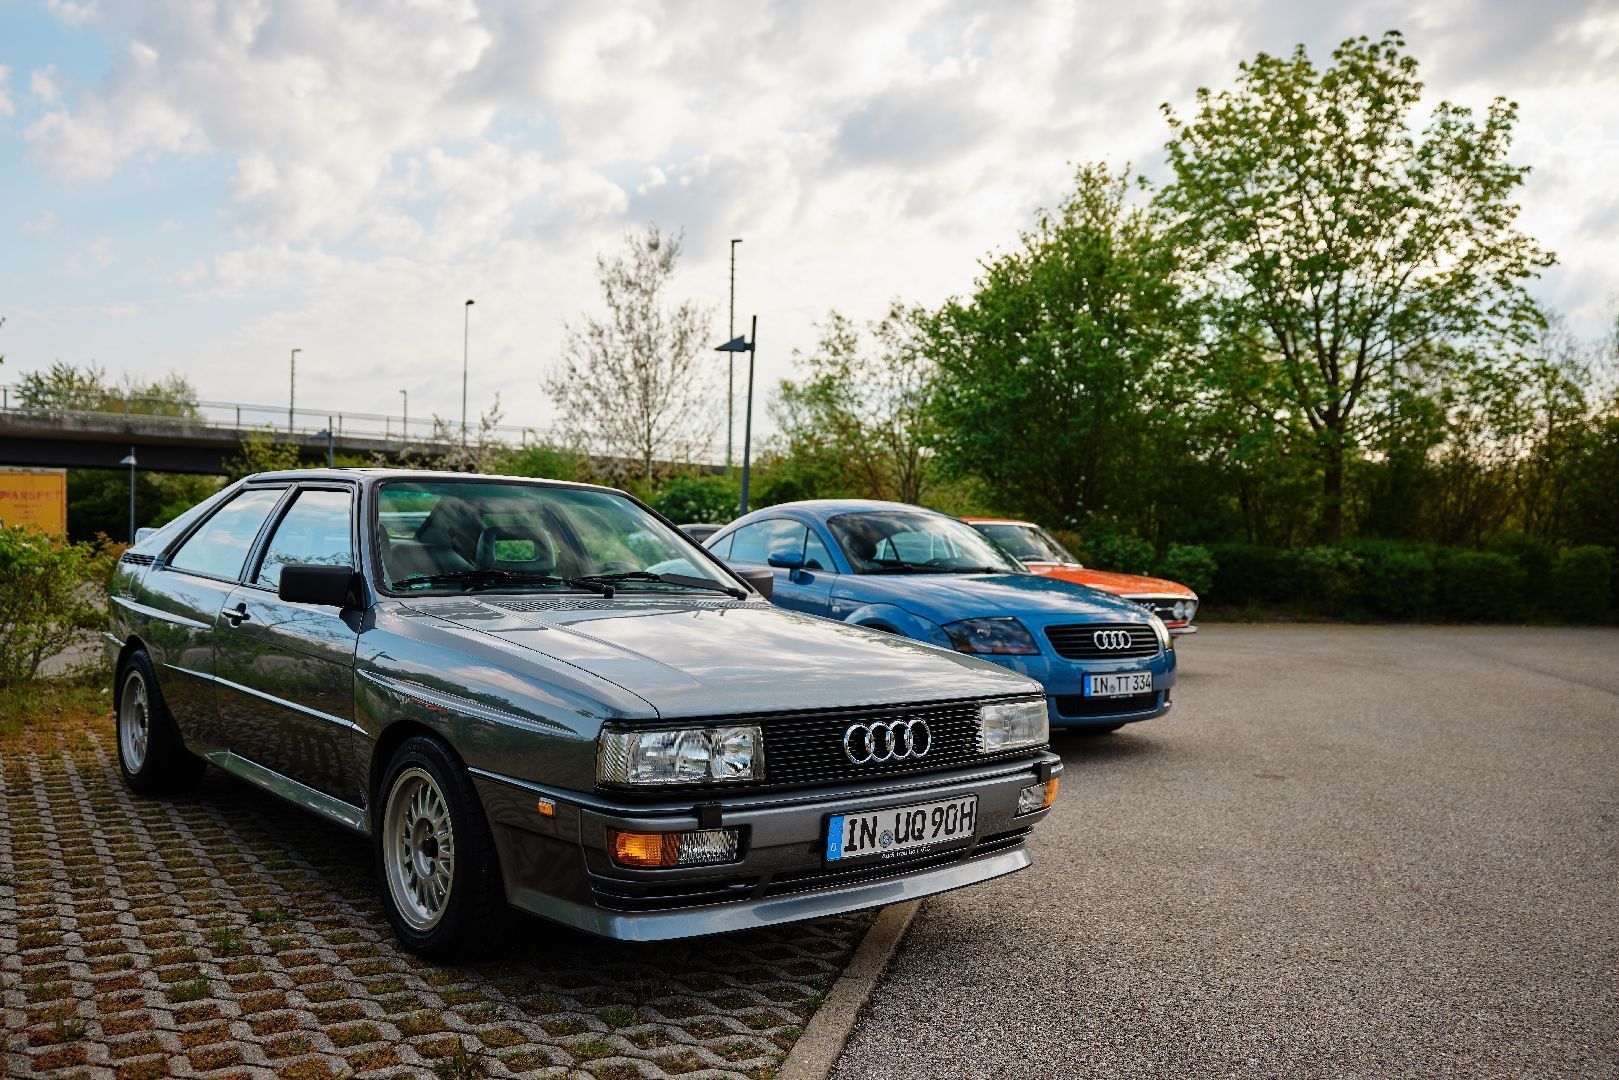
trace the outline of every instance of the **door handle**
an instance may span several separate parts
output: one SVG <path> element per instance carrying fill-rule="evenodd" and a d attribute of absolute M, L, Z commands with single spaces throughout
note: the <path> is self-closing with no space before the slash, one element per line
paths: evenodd
<path fill-rule="evenodd" d="M 244 621 L 249 620 L 251 616 L 246 607 L 245 603 L 239 603 L 235 609 L 228 609 L 223 613 L 225 618 L 229 621 L 232 627 L 237 627 Z"/>

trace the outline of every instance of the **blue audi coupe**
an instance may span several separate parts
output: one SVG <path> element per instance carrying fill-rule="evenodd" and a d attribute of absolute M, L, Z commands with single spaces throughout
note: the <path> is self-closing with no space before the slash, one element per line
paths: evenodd
<path fill-rule="evenodd" d="M 705 546 L 738 569 L 769 568 L 774 578 L 772 602 L 781 607 L 883 631 L 980 657 L 1034 678 L 1045 688 L 1051 727 L 1105 732 L 1167 712 L 1176 675 L 1176 658 L 1164 622 L 1140 605 L 1086 587 L 1027 572 L 1017 560 L 963 522 L 948 515 L 905 504 L 859 500 L 814 500 L 775 505 L 746 515 L 717 532 Z"/>

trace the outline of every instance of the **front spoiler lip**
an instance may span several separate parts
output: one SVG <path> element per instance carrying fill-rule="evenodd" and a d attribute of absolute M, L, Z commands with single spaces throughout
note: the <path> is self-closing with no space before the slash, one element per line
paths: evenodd
<path fill-rule="evenodd" d="M 515 898 L 522 908 L 590 933 L 625 941 L 650 942 L 750 930 L 899 903 L 957 889 L 1014 873 L 1032 864 L 1026 843 L 1015 847 L 932 870 L 842 887 L 751 901 L 738 901 L 658 912 L 620 912 L 569 902 L 524 888 Z"/>

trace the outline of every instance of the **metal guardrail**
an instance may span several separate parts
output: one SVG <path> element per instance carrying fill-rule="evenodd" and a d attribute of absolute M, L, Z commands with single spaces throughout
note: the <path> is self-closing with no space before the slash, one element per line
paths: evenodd
<path fill-rule="evenodd" d="M 28 399 L 16 385 L 0 385 L 0 413 L 33 417 L 61 416 L 91 421 L 107 416 L 186 428 L 197 426 L 238 432 L 311 437 L 331 432 L 335 438 L 365 438 L 406 445 L 456 442 L 461 436 L 460 424 L 430 417 L 409 417 L 349 410 L 299 409 L 248 403 L 201 400 L 181 403 L 166 398 L 137 395 L 125 396 L 94 391 L 68 397 L 67 401 L 45 405 L 22 404 Z M 490 430 L 498 441 L 518 445 L 549 441 L 551 433 L 530 427 L 499 425 Z M 469 422 L 468 433 L 475 438 L 480 428 Z"/>
<path fill-rule="evenodd" d="M 237 439 L 250 434 L 320 438 L 330 431 L 333 440 L 377 440 L 397 449 L 447 447 L 461 440 L 461 425 L 432 416 L 424 418 L 345 410 L 338 411 L 300 408 L 290 411 L 284 406 L 201 400 L 181 403 L 167 398 L 93 391 L 69 397 L 68 402 L 45 405 L 21 404 L 28 398 L 17 385 L 0 385 L 0 416 L 71 419 L 87 426 L 112 417 L 119 423 L 172 425 L 179 432 L 231 434 Z M 498 425 L 486 430 L 497 443 L 520 448 L 531 444 L 576 447 L 588 453 L 605 451 L 582 444 L 576 434 L 565 435 L 551 430 L 517 425 Z M 468 422 L 467 436 L 476 439 L 483 430 L 477 422 Z M 704 454 L 693 464 L 718 465 L 723 461 Z"/>

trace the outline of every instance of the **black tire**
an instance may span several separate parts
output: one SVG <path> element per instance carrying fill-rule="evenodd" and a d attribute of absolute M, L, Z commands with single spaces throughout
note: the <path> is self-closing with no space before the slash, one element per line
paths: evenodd
<path fill-rule="evenodd" d="M 207 769 L 204 762 L 186 750 L 178 729 L 163 699 L 152 662 L 144 650 L 137 649 L 128 655 L 119 668 L 116 684 L 115 725 L 120 770 L 127 785 L 141 795 L 157 795 L 178 792 L 195 785 Z"/>
<path fill-rule="evenodd" d="M 387 916 L 401 942 L 413 952 L 431 960 L 453 962 L 483 956 L 509 919 L 503 882 L 493 838 L 484 810 L 464 767 L 443 744 L 428 736 L 414 736 L 400 746 L 386 767 L 378 793 L 374 848 L 379 888 Z M 443 826 L 447 823 L 450 854 L 447 869 L 443 864 Z"/>

